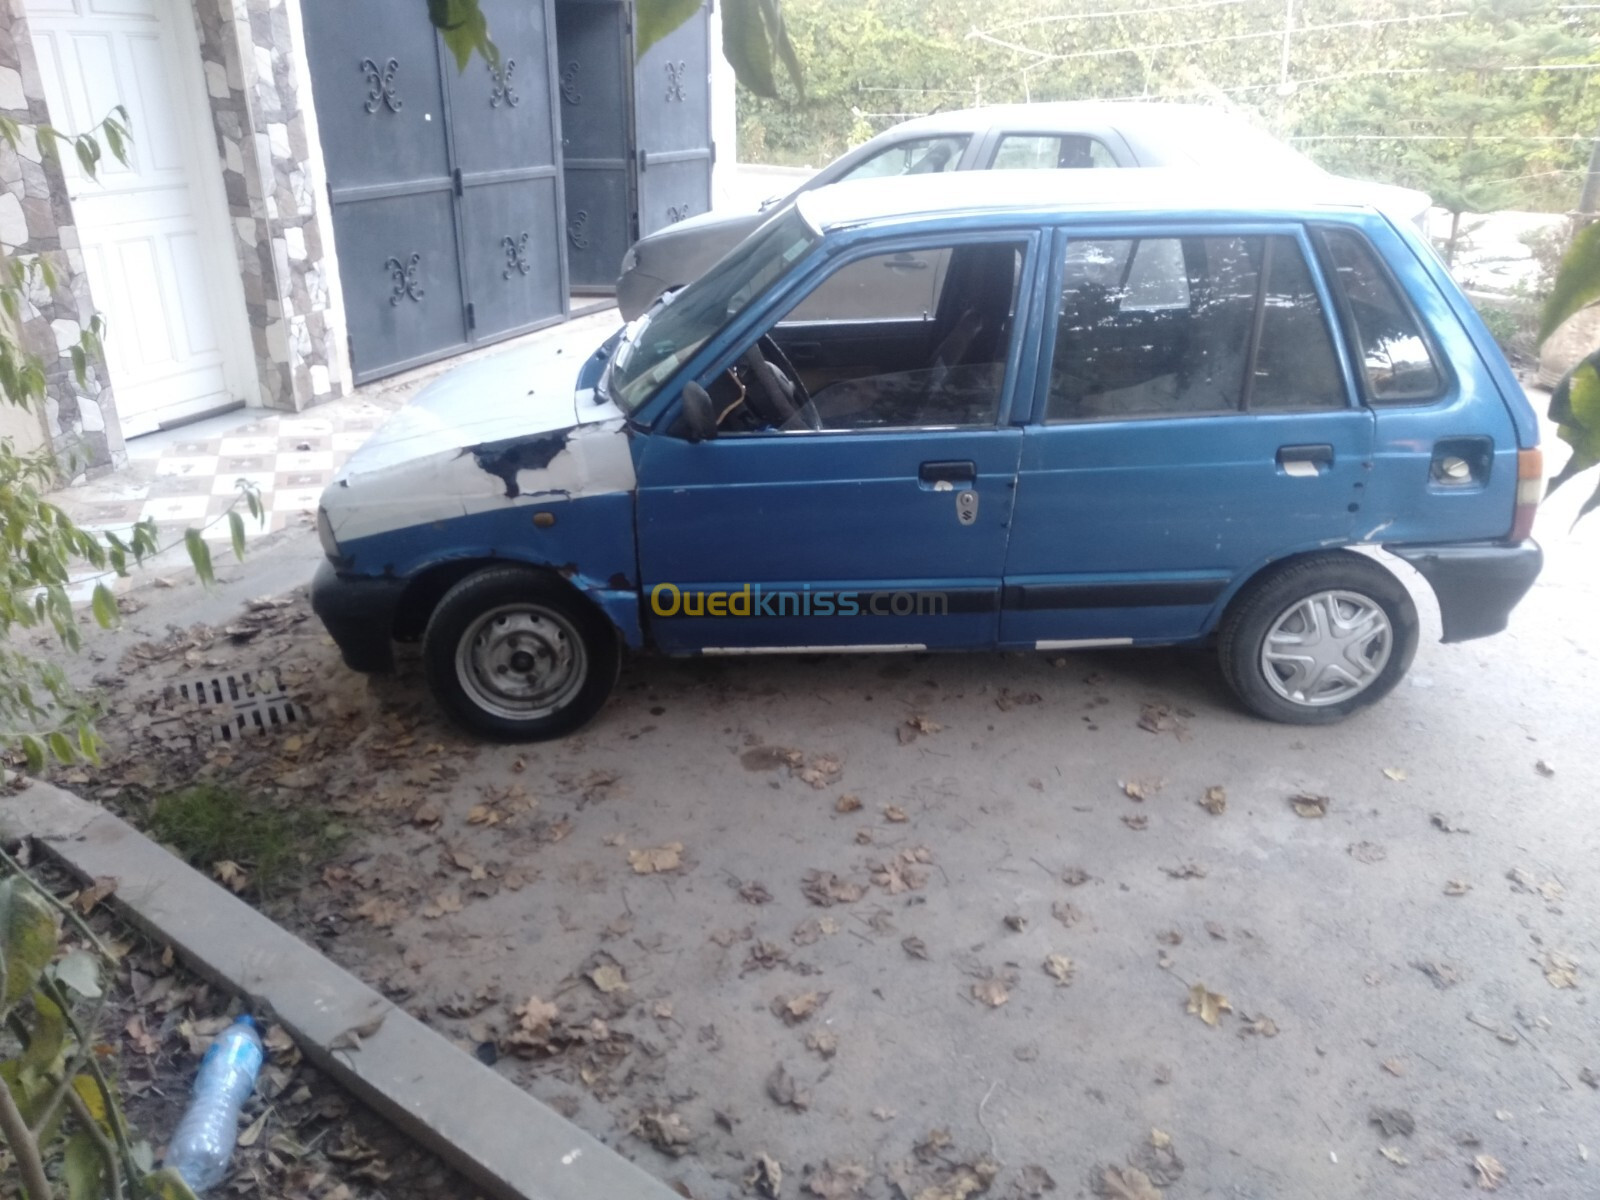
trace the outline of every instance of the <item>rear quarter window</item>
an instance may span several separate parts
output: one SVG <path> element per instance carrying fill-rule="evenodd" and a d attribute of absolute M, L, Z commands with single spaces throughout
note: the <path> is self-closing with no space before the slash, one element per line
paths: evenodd
<path fill-rule="evenodd" d="M 1420 321 L 1375 250 L 1363 236 L 1349 229 L 1325 228 L 1317 231 L 1328 274 L 1362 378 L 1367 399 L 1374 404 L 1424 403 L 1440 397 L 1446 380 L 1436 353 Z"/>

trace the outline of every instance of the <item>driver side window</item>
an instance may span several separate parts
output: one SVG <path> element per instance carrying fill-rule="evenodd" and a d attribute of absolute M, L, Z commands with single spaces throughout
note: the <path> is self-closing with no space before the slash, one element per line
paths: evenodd
<path fill-rule="evenodd" d="M 754 349 L 782 377 L 776 380 L 748 354 L 712 390 L 725 432 L 787 430 L 867 431 L 991 426 L 998 419 L 1027 249 L 1025 242 L 1002 242 L 921 247 L 912 252 L 917 260 L 944 259 L 948 264 L 929 312 L 909 318 L 890 313 L 867 319 L 871 297 L 857 281 L 889 278 L 904 269 L 908 256 L 904 250 L 856 259 L 836 269 L 772 327 Z M 787 394 L 773 399 L 772 386 Z M 739 388 L 749 393 L 740 403 Z"/>
<path fill-rule="evenodd" d="M 939 174 L 955 170 L 966 148 L 968 138 L 961 136 L 939 136 L 911 139 L 894 144 L 854 167 L 834 182 L 842 182 L 909 175 Z"/>

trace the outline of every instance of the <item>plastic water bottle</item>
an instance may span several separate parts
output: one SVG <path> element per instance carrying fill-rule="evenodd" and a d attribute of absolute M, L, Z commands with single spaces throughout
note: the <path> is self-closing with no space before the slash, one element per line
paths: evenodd
<path fill-rule="evenodd" d="M 175 1169 L 197 1195 L 221 1182 L 228 1170 L 238 1135 L 238 1121 L 242 1106 L 251 1093 L 264 1059 L 263 1044 L 251 1017 L 243 1014 L 217 1037 L 202 1060 L 192 1091 L 192 1099 L 180 1122 L 168 1148 L 165 1164 Z"/>

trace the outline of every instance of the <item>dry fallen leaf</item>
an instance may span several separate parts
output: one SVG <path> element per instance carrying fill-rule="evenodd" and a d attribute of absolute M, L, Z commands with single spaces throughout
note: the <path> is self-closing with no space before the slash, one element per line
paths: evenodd
<path fill-rule="evenodd" d="M 744 1184 L 764 1200 L 778 1200 L 781 1189 L 783 1175 L 781 1164 L 775 1159 L 763 1152 L 757 1154 L 755 1163 L 744 1177 Z"/>
<path fill-rule="evenodd" d="M 1393 782 L 1404 782 L 1408 777 L 1407 771 L 1402 768 L 1385 768 L 1382 773 Z"/>
<path fill-rule="evenodd" d="M 1198 983 L 1191 986 L 1187 997 L 1186 1011 L 1190 1014 L 1197 1015 L 1208 1026 L 1216 1027 L 1219 1023 L 1221 1013 L 1234 1011 L 1226 996 L 1208 991 L 1203 984 Z"/>
<path fill-rule="evenodd" d="M 620 967 L 614 964 L 605 964 L 587 973 L 586 977 L 602 994 L 610 994 L 620 991 L 628 990 L 629 986 Z"/>
<path fill-rule="evenodd" d="M 902 807 L 895 805 L 889 805 L 884 808 L 883 813 L 885 820 L 890 823 L 905 823 L 909 821 L 909 816 Z"/>
<path fill-rule="evenodd" d="M 636 1120 L 632 1131 L 645 1139 L 659 1151 L 671 1157 L 681 1157 L 689 1152 L 695 1137 L 678 1113 L 657 1111 L 643 1112 Z"/>
<path fill-rule="evenodd" d="M 811 903 L 823 907 L 829 907 L 835 904 L 847 904 L 856 902 L 866 894 L 867 888 L 863 885 L 842 879 L 830 872 L 812 870 L 807 873 L 802 882 L 802 892 Z"/>
<path fill-rule="evenodd" d="M 1547 981 L 1556 989 L 1570 989 L 1576 987 L 1577 964 L 1566 956 L 1558 952 L 1546 952 L 1542 966 Z"/>
<path fill-rule="evenodd" d="M 1382 1132 L 1386 1137 L 1401 1136 L 1411 1136 L 1415 1129 L 1415 1121 L 1412 1115 L 1406 1110 L 1379 1108 L 1374 1108 L 1369 1111 L 1369 1122 L 1379 1125 Z"/>
<path fill-rule="evenodd" d="M 1149 822 L 1149 817 L 1143 814 L 1136 815 L 1126 815 L 1121 818 L 1124 824 L 1131 829 L 1135 831 L 1142 831 L 1148 828 Z"/>
<path fill-rule="evenodd" d="M 1119 781 L 1119 785 L 1128 798 L 1137 802 L 1141 802 L 1157 794 L 1164 787 L 1165 779 L 1148 779 Z"/>
<path fill-rule="evenodd" d="M 432 903 L 422 908 L 419 913 L 426 919 L 437 920 L 444 916 L 461 912 L 463 907 L 463 901 L 459 890 L 452 888 L 438 894 L 433 898 Z"/>
<path fill-rule="evenodd" d="M 1549 778 L 1555 776 L 1555 769 L 1542 759 L 1535 762 L 1535 769 L 1538 774 L 1545 778 Z"/>
<path fill-rule="evenodd" d="M 684 847 L 681 843 L 671 843 L 662 847 L 633 851 L 628 856 L 630 865 L 635 873 L 645 875 L 670 872 L 681 868 L 681 857 Z"/>
<path fill-rule="evenodd" d="M 1207 872 L 1205 868 L 1196 863 L 1187 863 L 1176 866 L 1164 866 L 1160 869 L 1172 879 L 1177 880 L 1206 878 Z"/>
<path fill-rule="evenodd" d="M 1198 803 L 1213 815 L 1221 815 L 1227 808 L 1227 797 L 1225 789 L 1219 786 L 1208 787 L 1204 795 Z"/>
<path fill-rule="evenodd" d="M 1073 887 L 1083 886 L 1092 878 L 1084 869 L 1077 867 L 1069 867 L 1061 874 L 1061 880 L 1066 886 Z"/>
<path fill-rule="evenodd" d="M 267 1121 L 273 1111 L 270 1107 L 264 1111 L 246 1129 L 239 1133 L 237 1140 L 238 1147 L 249 1148 L 255 1145 L 259 1140 Z"/>
<path fill-rule="evenodd" d="M 805 1043 L 807 1048 L 817 1053 L 825 1059 L 832 1059 L 838 1051 L 838 1036 L 831 1031 L 821 1030 L 812 1032 L 807 1035 Z"/>
<path fill-rule="evenodd" d="M 1071 959 L 1064 955 L 1058 954 L 1050 954 L 1044 959 L 1043 968 L 1046 973 L 1056 980 L 1059 986 L 1069 986 L 1073 980 L 1074 965 Z"/>
<path fill-rule="evenodd" d="M 1290 802 L 1296 814 L 1303 818 L 1314 819 L 1325 817 L 1330 803 L 1329 796 L 1301 793 L 1290 798 Z"/>
<path fill-rule="evenodd" d="M 1009 998 L 1009 992 L 1003 982 L 998 979 L 988 979 L 974 983 L 971 988 L 971 993 L 973 997 L 982 1003 L 992 1008 L 997 1008 L 1005 1004 Z"/>
<path fill-rule="evenodd" d="M 809 1019 L 826 1000 L 828 993 L 807 992 L 791 998 L 781 995 L 775 998 L 771 1006 L 774 1014 L 780 1016 L 788 1025 L 797 1025 Z"/>
<path fill-rule="evenodd" d="M 1600 1090 L 1600 1073 L 1589 1067 L 1583 1067 L 1578 1073 L 1579 1080 L 1593 1089 Z"/>
<path fill-rule="evenodd" d="M 230 860 L 223 860 L 213 864 L 212 870 L 215 878 L 236 894 L 241 893 L 250 885 L 249 874 L 235 862 Z"/>
<path fill-rule="evenodd" d="M 1142 1171 L 1129 1167 L 1104 1167 L 1096 1184 L 1096 1191 L 1108 1200 L 1162 1200 L 1162 1194 Z"/>
<path fill-rule="evenodd" d="M 86 916 L 90 914 L 96 906 L 113 894 L 117 890 L 118 878 L 101 876 L 96 878 L 93 884 L 80 892 L 73 903 L 80 913 Z M 236 864 L 229 864 L 237 869 Z M 228 883 L 227 879 L 222 882 Z"/>
<path fill-rule="evenodd" d="M 1052 907 L 1052 916 L 1064 926 L 1070 928 L 1078 923 L 1082 918 L 1082 912 L 1069 902 L 1056 902 Z"/>
<path fill-rule="evenodd" d="M 919 937 L 911 936 L 902 940 L 901 944 L 904 951 L 910 956 L 917 959 L 926 960 L 929 956 L 928 950 L 923 940 Z"/>
<path fill-rule="evenodd" d="M 1477 1174 L 1478 1187 L 1482 1190 L 1497 1190 L 1506 1177 L 1506 1169 L 1494 1156 L 1484 1154 L 1476 1156 L 1473 1161 L 1473 1166 Z"/>
<path fill-rule="evenodd" d="M 1448 896 L 1457 897 L 1464 895 L 1471 890 L 1471 885 L 1465 881 L 1453 879 L 1447 882 L 1444 889 L 1444 893 Z"/>
<path fill-rule="evenodd" d="M 1369 864 L 1373 864 L 1387 859 L 1387 851 L 1383 846 L 1372 842 L 1363 841 L 1351 844 L 1348 848 L 1348 853 L 1358 861 Z"/>
<path fill-rule="evenodd" d="M 870 1177 L 866 1169 L 854 1163 L 844 1163 L 837 1166 L 826 1160 L 822 1168 L 813 1170 L 806 1179 L 805 1190 L 824 1200 L 848 1200 L 861 1194 L 868 1184 Z"/>
<path fill-rule="evenodd" d="M 1277 1037 L 1279 1029 L 1274 1020 L 1264 1015 L 1260 1015 L 1248 1021 L 1240 1028 L 1240 1036 L 1254 1035 L 1268 1038 Z"/>
<path fill-rule="evenodd" d="M 1470 830 L 1459 824 L 1445 814 L 1436 812 L 1430 815 L 1430 823 L 1441 832 L 1468 834 Z"/>
<path fill-rule="evenodd" d="M 1204 923 L 1204 927 L 1209 936 L 1216 940 L 1223 941 L 1227 940 L 1227 934 L 1225 928 L 1219 923 L 1213 920 L 1209 920 Z"/>
<path fill-rule="evenodd" d="M 1404 1059 L 1390 1058 L 1381 1061 L 1382 1068 L 1390 1074 L 1396 1077 L 1404 1077 L 1407 1073 L 1408 1067 Z"/>
<path fill-rule="evenodd" d="M 779 1063 L 768 1076 L 766 1087 L 770 1098 L 779 1105 L 803 1111 L 810 1107 L 811 1096 L 809 1091 L 800 1087 L 783 1065 Z"/>
<path fill-rule="evenodd" d="M 1006 916 L 1003 920 L 1003 924 L 1013 932 L 1020 933 L 1025 931 L 1027 924 L 1027 918 L 1021 914 L 1014 913 Z"/>
<path fill-rule="evenodd" d="M 1385 1147 L 1379 1146 L 1380 1154 L 1398 1167 L 1405 1167 L 1409 1165 L 1409 1161 L 1397 1147 Z"/>
<path fill-rule="evenodd" d="M 1411 965 L 1427 975 L 1437 988 L 1444 990 L 1460 982 L 1460 973 L 1453 964 L 1435 960 L 1418 960 Z"/>
<path fill-rule="evenodd" d="M 1045 1193 L 1055 1191 L 1057 1187 L 1056 1181 L 1043 1166 L 1036 1164 L 1024 1165 L 1013 1186 L 1016 1193 L 1027 1200 L 1041 1200 Z"/>
<path fill-rule="evenodd" d="M 846 793 L 839 796 L 835 803 L 835 811 L 841 814 L 846 814 L 858 811 L 862 808 L 862 802 L 858 796 Z"/>

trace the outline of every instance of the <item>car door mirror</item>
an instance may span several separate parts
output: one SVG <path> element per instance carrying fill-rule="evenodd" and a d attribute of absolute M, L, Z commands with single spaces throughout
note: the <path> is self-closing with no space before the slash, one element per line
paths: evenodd
<path fill-rule="evenodd" d="M 677 425 L 690 442 L 695 443 L 713 440 L 717 437 L 717 424 L 716 415 L 710 395 L 698 382 L 690 381 L 685 385 L 682 398 L 682 415 Z"/>

